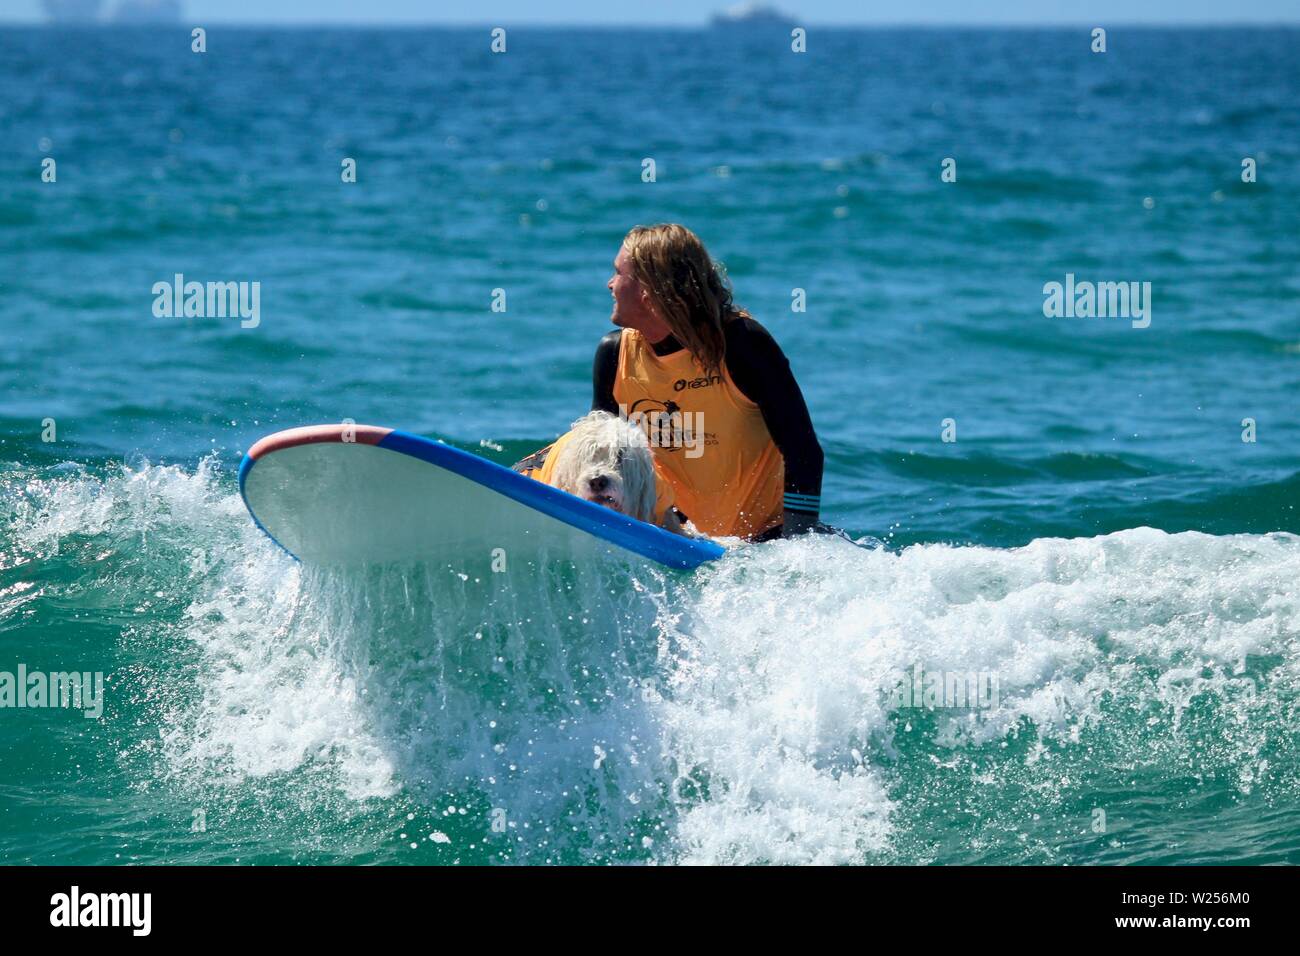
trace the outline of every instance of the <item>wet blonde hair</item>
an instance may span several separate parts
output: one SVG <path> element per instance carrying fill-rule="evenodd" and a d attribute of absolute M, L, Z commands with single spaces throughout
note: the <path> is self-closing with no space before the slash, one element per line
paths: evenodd
<path fill-rule="evenodd" d="M 724 322 L 745 313 L 734 306 L 730 286 L 724 274 L 710 257 L 702 241 L 689 229 L 679 224 L 669 223 L 635 227 L 628 232 L 623 243 L 630 261 L 632 273 L 648 292 L 660 316 L 670 328 L 672 334 L 689 352 L 708 375 L 720 374 L 725 356 Z"/>

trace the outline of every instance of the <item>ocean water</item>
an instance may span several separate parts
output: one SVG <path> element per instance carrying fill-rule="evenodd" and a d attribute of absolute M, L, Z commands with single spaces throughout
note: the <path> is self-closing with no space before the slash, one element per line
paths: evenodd
<path fill-rule="evenodd" d="M 0 863 L 1271 863 L 1300 861 L 1300 455 L 1300 123 L 1300 30 L 1112 30 L 1100 55 L 1085 30 L 812 30 L 803 56 L 784 37 L 711 31 L 509 30 L 507 54 L 489 54 L 487 30 L 279 31 L 212 27 L 202 55 L 182 29 L 0 30 L 0 671 L 100 671 L 108 676 L 101 719 L 64 709 L 0 709 Z M 552 439 L 589 406 L 591 352 L 608 325 L 610 260 L 633 223 L 685 221 L 726 265 L 738 298 L 781 341 L 803 386 L 827 457 L 824 516 L 858 542 L 828 536 L 742 548 L 691 575 L 634 564 L 485 577 L 413 564 L 345 574 L 295 566 L 249 522 L 234 481 L 242 450 L 271 430 L 346 418 L 421 432 L 508 462 Z M 186 279 L 260 282 L 260 320 L 154 317 L 153 283 Z M 1044 283 L 1077 280 L 1151 282 L 1150 320 L 1044 317 Z M 916 671 L 995 679 L 996 693 L 974 706 L 928 708 L 897 693 Z M 356 159 L 357 183 L 340 182 L 342 159 Z"/>

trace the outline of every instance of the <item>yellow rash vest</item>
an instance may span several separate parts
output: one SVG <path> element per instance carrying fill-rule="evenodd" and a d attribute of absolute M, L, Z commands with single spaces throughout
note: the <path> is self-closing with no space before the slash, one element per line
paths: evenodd
<path fill-rule="evenodd" d="M 639 331 L 623 329 L 612 393 L 620 415 L 646 429 L 658 468 L 671 485 L 677 506 L 705 535 L 755 537 L 783 522 L 784 462 L 757 404 L 742 394 L 724 365 L 721 372 L 706 376 L 687 349 L 660 356 Z"/>

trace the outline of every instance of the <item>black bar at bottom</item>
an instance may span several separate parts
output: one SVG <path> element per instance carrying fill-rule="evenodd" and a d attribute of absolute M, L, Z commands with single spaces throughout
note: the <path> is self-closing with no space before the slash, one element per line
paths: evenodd
<path fill-rule="evenodd" d="M 1291 868 L 1213 867 L 1159 868 L 1001 868 L 723 869 L 657 868 L 577 869 L 287 868 L 10 868 L 0 870 L 0 915 L 6 940 L 76 934 L 81 941 L 140 938 L 203 943 L 366 940 L 413 935 L 450 942 L 449 933 L 516 937 L 522 942 L 581 944 L 583 934 L 629 928 L 637 935 L 605 937 L 607 943 L 646 937 L 670 941 L 686 928 L 675 920 L 689 917 L 693 942 L 716 933 L 767 933 L 780 928 L 840 928 L 865 941 L 882 931 L 947 947 L 1014 939 L 1023 931 L 1051 931 L 1056 940 L 1188 938 L 1193 935 L 1230 944 L 1253 930 L 1284 931 L 1292 926 L 1297 873 Z M 111 921 L 116 914 L 118 926 L 71 926 L 71 922 Z M 144 936 L 145 897 L 148 893 L 148 935 Z"/>

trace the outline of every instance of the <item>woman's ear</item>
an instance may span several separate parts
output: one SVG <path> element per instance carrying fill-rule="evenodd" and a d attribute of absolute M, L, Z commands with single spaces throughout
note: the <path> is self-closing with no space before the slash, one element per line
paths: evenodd
<path fill-rule="evenodd" d="M 638 288 L 642 307 L 657 318 L 661 318 L 653 297 L 645 285 L 638 280 Z"/>

